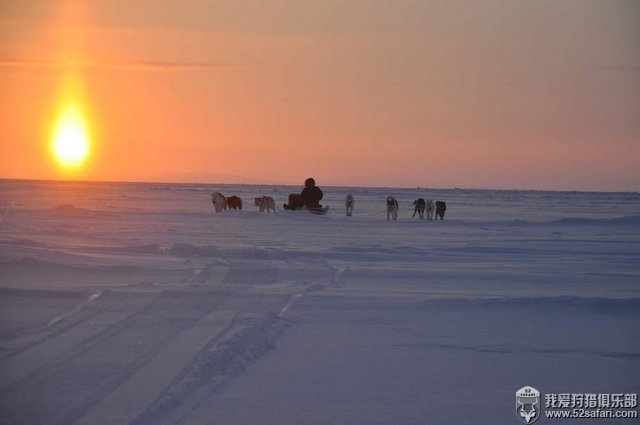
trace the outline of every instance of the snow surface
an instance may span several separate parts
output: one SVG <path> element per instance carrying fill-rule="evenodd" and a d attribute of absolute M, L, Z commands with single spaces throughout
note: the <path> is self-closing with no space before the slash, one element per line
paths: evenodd
<path fill-rule="evenodd" d="M 325 217 L 281 209 L 289 194 L 301 188 L 284 186 L 87 183 L 0 180 L 0 424 L 231 424 L 517 424 L 514 393 L 527 384 L 544 393 L 640 393 L 640 196 L 636 193 L 604 193 L 323 187 L 330 212 Z M 413 220 L 411 202 L 419 197 L 447 201 L 445 221 Z M 243 197 L 245 210 L 213 213 L 210 192 Z M 276 214 L 258 213 L 253 196 L 272 195 L 280 206 Z M 390 194 L 402 205 L 398 222 L 387 222 L 383 204 Z M 344 214 L 344 197 L 351 192 L 356 200 L 353 218 Z M 592 420 L 588 423 L 634 423 L 630 420 Z"/>

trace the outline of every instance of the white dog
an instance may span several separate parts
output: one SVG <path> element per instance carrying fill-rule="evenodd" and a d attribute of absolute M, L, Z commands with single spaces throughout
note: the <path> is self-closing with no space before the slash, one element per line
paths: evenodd
<path fill-rule="evenodd" d="M 392 220 L 397 220 L 399 207 L 398 203 L 394 197 L 393 196 L 389 196 L 386 201 L 386 205 L 387 219 L 389 222 L 390 217 L 394 219 Z"/>
<path fill-rule="evenodd" d="M 426 202 L 426 207 L 427 219 L 433 221 L 434 212 L 435 208 L 435 204 L 434 204 L 433 200 L 429 199 Z"/>
<path fill-rule="evenodd" d="M 222 211 L 227 209 L 227 200 L 225 196 L 220 193 L 212 193 L 211 196 L 211 200 L 213 205 L 216 212 L 222 212 Z"/>
<path fill-rule="evenodd" d="M 263 212 L 266 210 L 269 214 L 271 209 L 275 213 L 276 209 L 275 206 L 275 202 L 273 198 L 269 196 L 263 196 L 261 197 L 256 197 L 254 201 L 255 201 L 255 205 L 259 207 L 259 212 Z"/>
<path fill-rule="evenodd" d="M 346 213 L 347 216 L 352 216 L 355 201 L 353 195 L 351 194 L 347 194 L 345 199 Z"/>

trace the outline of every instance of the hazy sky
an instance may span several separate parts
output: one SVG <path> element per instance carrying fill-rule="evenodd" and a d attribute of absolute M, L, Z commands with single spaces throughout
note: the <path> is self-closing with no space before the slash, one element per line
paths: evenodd
<path fill-rule="evenodd" d="M 144 181 L 253 182 L 302 184 L 306 177 L 315 176 L 317 184 L 599 190 L 640 190 L 640 0 L 397 0 L 393 1 L 157 0 L 3 0 L 0 6 L 0 177 Z M 81 168 L 67 169 L 56 164 L 49 146 L 55 119 L 63 102 L 73 101 L 85 116 L 90 136 L 90 155 Z"/>

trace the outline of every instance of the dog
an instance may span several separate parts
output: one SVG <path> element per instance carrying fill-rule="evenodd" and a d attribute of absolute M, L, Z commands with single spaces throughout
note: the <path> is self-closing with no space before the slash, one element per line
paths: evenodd
<path fill-rule="evenodd" d="M 223 195 L 220 193 L 211 193 L 211 200 L 215 210 L 218 213 L 222 212 L 222 211 L 227 209 L 227 198 Z"/>
<path fill-rule="evenodd" d="M 347 216 L 352 216 L 355 201 L 353 195 L 351 194 L 347 194 L 345 199 L 346 213 Z"/>
<path fill-rule="evenodd" d="M 242 210 L 242 199 L 237 196 L 234 195 L 232 196 L 227 197 L 227 202 L 228 208 L 233 209 L 237 209 Z"/>
<path fill-rule="evenodd" d="M 397 220 L 399 207 L 398 203 L 394 197 L 392 196 L 388 196 L 386 202 L 386 206 L 387 218 L 388 222 L 391 217 L 394 221 Z"/>
<path fill-rule="evenodd" d="M 446 203 L 443 201 L 436 201 L 435 206 L 436 210 L 435 211 L 435 216 L 436 220 L 437 220 L 439 216 L 441 220 L 443 220 L 446 210 Z"/>
<path fill-rule="evenodd" d="M 417 212 L 419 216 L 419 219 L 424 219 L 424 214 L 426 207 L 426 203 L 424 199 L 423 198 L 419 198 L 413 202 L 414 207 L 414 211 L 412 217 L 413 219 L 415 216 Z"/>
<path fill-rule="evenodd" d="M 275 206 L 275 202 L 273 198 L 269 196 L 263 196 L 261 197 L 256 197 L 254 201 L 255 205 L 259 207 L 259 212 L 264 212 L 266 209 L 267 213 L 270 213 L 272 209 L 275 214 L 276 209 Z"/>
<path fill-rule="evenodd" d="M 433 200 L 429 199 L 426 202 L 426 207 L 427 219 L 431 221 L 433 221 L 434 214 L 434 210 L 435 208 Z"/>

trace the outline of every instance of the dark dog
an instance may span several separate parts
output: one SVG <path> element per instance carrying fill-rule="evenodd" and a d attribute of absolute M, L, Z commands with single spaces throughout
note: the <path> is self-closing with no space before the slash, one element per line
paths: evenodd
<path fill-rule="evenodd" d="M 389 222 L 390 216 L 393 220 L 397 220 L 399 207 L 397 200 L 392 196 L 389 196 L 386 201 L 386 205 L 387 219 Z"/>
<path fill-rule="evenodd" d="M 443 220 L 446 210 L 446 203 L 443 201 L 436 201 L 435 205 L 436 207 L 435 216 L 436 214 L 436 220 L 437 220 L 439 216 L 441 220 Z"/>
<path fill-rule="evenodd" d="M 419 198 L 413 202 L 414 208 L 414 212 L 412 216 L 412 218 L 414 218 L 416 214 L 417 212 L 418 214 L 420 219 L 424 219 L 424 215 L 426 207 L 426 202 L 423 198 Z"/>
<path fill-rule="evenodd" d="M 227 204 L 229 208 L 242 210 L 242 201 L 240 197 L 233 195 L 235 196 L 231 196 L 227 197 Z"/>
<path fill-rule="evenodd" d="M 348 216 L 352 216 L 355 201 L 353 195 L 351 194 L 347 194 L 345 199 L 346 215 Z"/>

